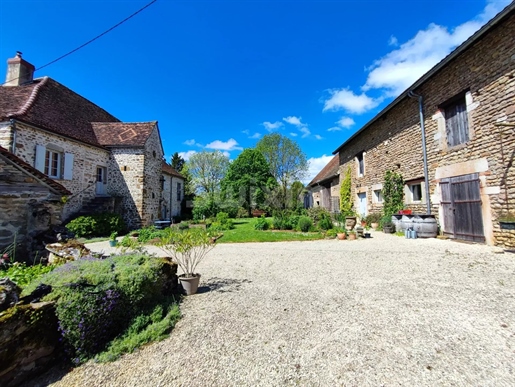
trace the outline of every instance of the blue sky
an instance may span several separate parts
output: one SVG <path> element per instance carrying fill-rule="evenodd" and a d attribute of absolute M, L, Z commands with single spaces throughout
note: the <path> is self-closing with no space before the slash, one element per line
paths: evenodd
<path fill-rule="evenodd" d="M 508 4 L 510 0 L 287 1 L 175 1 L 159 0 L 143 12 L 93 43 L 68 57 L 37 72 L 35 77 L 48 75 L 102 107 L 125 122 L 158 120 L 167 159 L 175 150 L 187 157 L 194 152 L 219 149 L 233 160 L 244 147 L 253 147 L 261 136 L 276 131 L 297 141 L 310 160 L 309 181 L 330 159 L 334 150 L 406 88 Z M 24 59 L 39 67 L 67 52 L 107 29 L 146 4 L 151 0 L 55 1 L 0 0 L 0 72 L 5 75 L 7 59 L 22 50 Z"/>

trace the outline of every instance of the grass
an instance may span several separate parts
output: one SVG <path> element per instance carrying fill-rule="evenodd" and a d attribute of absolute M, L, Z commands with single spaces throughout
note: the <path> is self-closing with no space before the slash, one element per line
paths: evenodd
<path fill-rule="evenodd" d="M 254 227 L 257 218 L 250 218 L 246 219 L 234 219 L 234 229 L 225 231 L 223 231 L 224 236 L 217 240 L 217 243 L 234 243 L 257 242 L 268 242 L 291 241 L 303 241 L 323 239 L 324 235 L 319 232 L 309 232 L 305 233 L 301 232 L 281 231 L 276 231 L 266 230 L 268 231 L 255 230 Z"/>

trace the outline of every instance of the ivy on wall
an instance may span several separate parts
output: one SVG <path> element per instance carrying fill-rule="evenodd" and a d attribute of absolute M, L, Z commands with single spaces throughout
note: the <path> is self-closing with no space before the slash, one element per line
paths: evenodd
<path fill-rule="evenodd" d="M 353 204 L 351 196 L 351 170 L 350 165 L 346 170 L 340 189 L 340 211 L 343 216 L 353 216 Z"/>
<path fill-rule="evenodd" d="M 398 213 L 398 211 L 403 209 L 404 205 L 404 181 L 402 175 L 399 173 L 388 170 L 385 174 L 384 179 L 382 191 L 383 199 L 383 216 L 386 217 L 391 218 L 392 215 Z"/>

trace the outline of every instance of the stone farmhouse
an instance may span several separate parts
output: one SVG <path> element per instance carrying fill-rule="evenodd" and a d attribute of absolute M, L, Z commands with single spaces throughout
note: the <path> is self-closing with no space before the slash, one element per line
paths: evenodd
<path fill-rule="evenodd" d="M 339 212 L 340 179 L 339 170 L 339 156 L 335 155 L 330 161 L 307 185 L 308 194 L 305 200 L 305 207 L 321 207 L 325 208 L 331 212 L 335 213 Z"/>
<path fill-rule="evenodd" d="M 342 177 L 349 167 L 352 172 L 352 189 L 356 213 L 381 212 L 382 206 L 381 190 L 385 172 L 390 170 L 400 172 L 406 182 L 404 196 L 405 206 L 417 213 L 432 213 L 437 217 L 441 230 L 452 238 L 515 247 L 515 230 L 501 221 L 508 213 L 515 213 L 515 171 L 513 166 L 515 153 L 515 2 L 511 4 L 424 75 L 333 152 L 339 159 L 339 173 Z M 320 201 L 327 206 L 327 198 L 337 196 L 336 192 L 329 191 L 335 171 L 331 164 L 311 183 L 311 187 L 323 187 Z M 427 163 L 423 162 L 426 149 Z"/>
<path fill-rule="evenodd" d="M 50 202 L 55 195 L 60 195 L 60 215 L 52 217 L 52 225 L 59 219 L 66 220 L 77 214 L 89 212 L 112 211 L 122 214 L 130 229 L 150 224 L 159 219 L 169 219 L 180 214 L 180 204 L 183 197 L 183 177 L 163 160 L 164 153 L 157 121 L 147 122 L 122 122 L 105 110 L 56 81 L 48 77 L 33 79 L 34 66 L 23 59 L 19 52 L 15 58 L 9 59 L 6 81 L 0 88 L 0 196 L 2 204 L 29 217 L 25 197 L 34 203 L 42 200 L 43 191 L 47 192 Z M 12 219 L 3 210 L 0 214 L 0 236 L 7 238 L 15 231 L 24 236 L 28 230 L 20 225 L 13 227 Z M 7 167 L 17 169 L 21 180 L 25 175 L 30 175 L 34 186 L 38 186 L 38 192 L 28 191 L 21 181 L 2 173 Z"/>

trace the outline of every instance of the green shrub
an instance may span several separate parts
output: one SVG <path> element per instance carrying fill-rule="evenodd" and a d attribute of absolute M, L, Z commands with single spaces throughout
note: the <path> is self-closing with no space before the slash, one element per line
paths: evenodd
<path fill-rule="evenodd" d="M 157 229 L 155 226 L 151 225 L 138 230 L 137 229 L 138 235 L 138 242 L 143 243 L 145 243 L 153 239 L 160 238 L 165 234 L 165 230 L 163 229 Z"/>
<path fill-rule="evenodd" d="M 233 228 L 233 223 L 232 219 L 230 219 L 228 214 L 224 212 L 219 212 L 216 216 L 216 220 L 210 225 L 209 229 L 215 231 L 220 231 L 229 230 Z"/>
<path fill-rule="evenodd" d="M 310 217 L 306 216 L 301 216 L 298 221 L 298 228 L 303 232 L 308 232 L 313 225 L 312 219 Z"/>
<path fill-rule="evenodd" d="M 264 217 L 266 216 L 261 216 L 261 217 L 257 219 L 255 225 L 254 223 L 254 228 L 257 230 L 268 230 L 270 226 L 270 225 L 269 221 Z"/>
<path fill-rule="evenodd" d="M 105 349 L 109 342 L 122 333 L 133 321 L 136 316 L 154 309 L 158 304 L 170 301 L 163 298 L 162 293 L 164 283 L 163 268 L 167 261 L 139 254 L 117 256 L 103 260 L 86 258 L 63 265 L 30 284 L 22 294 L 29 294 L 38 284 L 42 283 L 52 286 L 52 292 L 43 299 L 56 301 L 56 312 L 59 330 L 62 335 L 67 353 L 75 364 L 80 364 Z"/>
<path fill-rule="evenodd" d="M 15 262 L 15 263 L 11 265 L 5 270 L 0 270 L 0 278 L 7 277 L 17 284 L 18 286 L 22 288 L 26 286 L 31 282 L 39 278 L 43 275 L 55 269 L 58 266 L 52 265 L 47 265 L 37 264 L 32 266 L 28 266 L 24 263 Z"/>
<path fill-rule="evenodd" d="M 246 218 L 250 215 L 248 215 L 248 211 L 244 208 L 243 207 L 239 207 L 237 211 L 236 218 Z"/>
<path fill-rule="evenodd" d="M 112 232 L 123 233 L 126 228 L 124 221 L 119 214 L 105 213 L 103 214 L 98 214 L 87 216 L 81 216 L 69 222 L 65 227 L 72 232 L 78 237 L 82 237 L 87 238 L 109 236 Z"/>
<path fill-rule="evenodd" d="M 323 216 L 318 223 L 318 227 L 323 230 L 329 230 L 333 228 L 333 224 L 331 218 L 329 217 Z"/>
<path fill-rule="evenodd" d="M 336 236 L 337 234 L 337 230 L 335 228 L 331 228 L 326 231 L 326 237 L 331 238 L 337 237 Z"/>
<path fill-rule="evenodd" d="M 381 213 L 370 213 L 365 217 L 365 221 L 368 226 L 369 226 L 373 223 L 378 223 L 380 222 L 382 217 Z"/>
<path fill-rule="evenodd" d="M 317 223 L 323 218 L 329 218 L 330 220 L 331 215 L 329 211 L 326 208 L 322 207 L 312 207 L 307 210 L 307 216 L 309 216 L 313 221 L 313 223 Z"/>
<path fill-rule="evenodd" d="M 185 221 L 182 221 L 182 222 L 178 224 L 178 226 L 179 230 L 184 230 L 189 229 L 189 223 Z"/>

